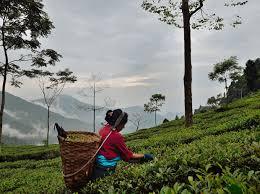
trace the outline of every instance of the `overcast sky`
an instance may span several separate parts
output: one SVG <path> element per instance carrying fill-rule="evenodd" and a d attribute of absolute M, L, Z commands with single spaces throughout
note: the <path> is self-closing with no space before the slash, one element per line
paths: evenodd
<path fill-rule="evenodd" d="M 104 82 L 111 86 L 98 95 L 98 102 L 102 103 L 104 97 L 108 96 L 117 101 L 116 107 L 124 107 L 138 105 L 143 106 L 153 93 L 161 93 L 166 96 L 166 102 L 162 112 L 184 112 L 184 100 L 183 77 L 184 73 L 183 40 L 183 31 L 159 21 L 156 15 L 146 12 L 141 7 L 142 1 L 132 0 L 79 0 L 75 1 L 67 0 L 44 0 L 45 8 L 54 24 L 55 28 L 49 38 L 42 41 L 44 47 L 54 49 L 62 54 L 63 58 L 58 66 L 63 68 L 68 67 L 73 71 L 80 81 L 65 88 L 64 93 L 76 96 L 77 92 L 84 84 L 84 80 L 92 73 L 101 75 Z M 223 31 L 192 31 L 193 98 L 193 108 L 197 108 L 200 104 L 204 105 L 209 97 L 224 91 L 224 86 L 208 80 L 208 72 L 212 70 L 212 65 L 231 56 L 238 56 L 240 65 L 244 66 L 247 59 L 255 59 L 260 56 L 259 50 L 260 20 L 260 0 L 249 0 L 248 4 L 242 8 L 234 9 L 223 7 L 224 0 L 206 0 L 205 11 L 209 13 L 213 10 L 229 18 L 239 13 L 243 20 L 243 24 L 234 29 L 228 25 Z M 40 97 L 40 91 L 35 82 L 27 81 L 21 89 L 7 87 L 8 91 L 16 95 L 29 99 Z M 90 102 L 88 98 L 84 101 Z"/>

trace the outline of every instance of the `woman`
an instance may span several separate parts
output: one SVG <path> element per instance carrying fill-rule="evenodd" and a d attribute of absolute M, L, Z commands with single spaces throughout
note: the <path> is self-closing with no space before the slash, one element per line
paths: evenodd
<path fill-rule="evenodd" d="M 105 119 L 107 123 L 104 127 L 100 129 L 99 133 L 104 143 L 97 155 L 96 160 L 96 164 L 94 170 L 92 174 L 92 180 L 113 174 L 117 165 L 117 162 L 121 160 L 128 162 L 138 159 L 142 161 L 148 161 L 153 160 L 153 156 L 149 154 L 138 154 L 134 153 L 129 149 L 128 149 L 126 145 L 123 136 L 119 133 L 125 126 L 128 120 L 128 114 L 124 112 L 120 109 L 115 109 L 117 110 L 111 111 L 112 110 L 107 111 Z"/>

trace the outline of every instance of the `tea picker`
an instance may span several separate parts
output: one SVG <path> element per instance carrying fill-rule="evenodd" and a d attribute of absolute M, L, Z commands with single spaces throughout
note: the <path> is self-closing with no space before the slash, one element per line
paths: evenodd
<path fill-rule="evenodd" d="M 128 114 L 119 109 L 112 111 L 107 111 L 105 119 L 108 123 L 99 130 L 99 135 L 95 133 L 91 132 L 70 131 L 66 131 L 55 122 L 55 127 L 58 132 L 58 138 L 60 146 L 61 155 L 64 178 L 66 186 L 72 190 L 77 190 L 86 184 L 90 180 L 94 180 L 115 173 L 115 169 L 118 161 L 123 160 L 127 162 L 147 162 L 153 160 L 153 156 L 150 154 L 142 154 L 134 153 L 126 146 L 124 138 L 120 133 L 120 132 L 124 127 L 128 119 Z"/>

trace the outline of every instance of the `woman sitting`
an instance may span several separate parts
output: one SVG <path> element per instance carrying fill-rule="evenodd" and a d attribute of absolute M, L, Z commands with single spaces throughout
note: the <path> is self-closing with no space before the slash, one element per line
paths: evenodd
<path fill-rule="evenodd" d="M 137 160 L 144 161 L 148 161 L 153 160 L 153 156 L 149 154 L 140 154 L 134 153 L 126 147 L 125 141 L 123 137 L 120 133 L 125 126 L 128 120 L 128 114 L 124 112 L 120 109 L 115 109 L 117 110 L 111 111 L 112 110 L 107 111 L 105 119 L 107 123 L 104 127 L 99 130 L 99 134 L 102 139 L 101 139 L 104 143 L 99 152 L 96 158 L 96 162 L 94 170 L 92 174 L 92 180 L 113 174 L 117 165 L 117 161 L 123 160 L 129 162 Z"/>

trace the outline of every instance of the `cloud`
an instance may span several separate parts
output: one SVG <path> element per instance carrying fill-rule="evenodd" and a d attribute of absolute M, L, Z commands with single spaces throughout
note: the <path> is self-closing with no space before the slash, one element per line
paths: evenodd
<path fill-rule="evenodd" d="M 124 0 L 118 1 L 112 0 L 108 3 L 104 0 L 97 1 L 83 0 L 72 1 L 68 0 L 45 0 L 46 9 L 56 28 L 48 39 L 43 39 L 43 46 L 55 49 L 62 54 L 63 58 L 57 67 L 68 67 L 78 76 L 79 82 L 67 86 L 63 93 L 74 95 L 89 73 L 101 72 L 105 75 L 103 81 L 113 86 L 106 91 L 99 97 L 110 96 L 118 101 L 121 106 L 136 105 L 142 105 L 154 93 L 160 92 L 166 95 L 165 111 L 184 112 L 184 91 L 183 87 L 184 65 L 183 31 L 159 21 L 156 15 L 147 12 L 142 9 L 140 0 Z M 227 24 L 226 28 L 220 32 L 206 30 L 196 31 L 192 30 L 192 38 L 193 92 L 193 104 L 196 108 L 201 104 L 206 103 L 208 97 L 215 95 L 223 91 L 222 86 L 215 82 L 208 81 L 207 73 L 212 70 L 212 65 L 232 55 L 238 56 L 240 65 L 244 65 L 247 60 L 259 57 L 259 39 L 260 29 L 259 24 L 260 14 L 259 10 L 260 0 L 250 0 L 246 6 L 232 9 L 223 7 L 224 1 L 205 1 L 205 9 L 207 13 L 215 12 L 219 15 L 229 19 L 239 12 L 243 19 L 243 24 L 234 29 Z M 10 92 L 23 97 L 32 99 L 41 96 L 40 92 L 34 82 L 26 81 L 24 87 L 20 90 L 8 87 Z"/>
<path fill-rule="evenodd" d="M 123 88 L 141 86 L 151 86 L 156 84 L 156 80 L 160 77 L 160 74 L 158 73 L 152 73 L 154 74 L 143 75 L 139 75 L 121 76 L 124 74 L 112 76 L 108 76 L 104 79 L 100 78 L 102 79 L 97 81 L 96 82 L 97 87 L 101 87 L 108 88 L 106 87 L 113 88 Z M 89 81 L 89 76 L 87 77 L 81 77 L 76 83 L 72 85 L 67 87 L 68 88 L 77 88 L 79 89 L 88 88 L 89 84 L 92 86 L 91 83 L 93 82 Z"/>
<path fill-rule="evenodd" d="M 4 124 L 3 127 L 4 131 L 3 129 L 3 135 L 5 135 L 11 137 L 15 137 L 21 139 L 25 139 L 29 140 L 29 139 L 42 137 L 44 136 L 46 131 L 47 131 L 46 129 L 42 129 L 42 127 L 37 125 L 34 125 L 35 131 L 31 133 L 23 133 L 16 129 L 11 128 L 10 125 L 6 124 Z"/>

